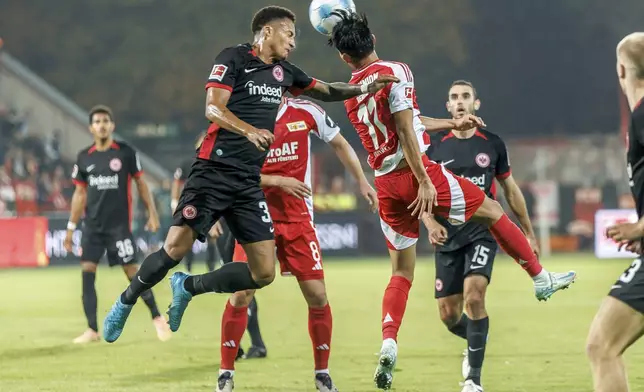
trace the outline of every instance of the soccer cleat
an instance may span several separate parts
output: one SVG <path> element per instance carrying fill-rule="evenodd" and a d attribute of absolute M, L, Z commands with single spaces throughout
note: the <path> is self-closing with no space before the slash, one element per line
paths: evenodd
<path fill-rule="evenodd" d="M 556 292 L 560 290 L 566 289 L 576 280 L 576 271 L 570 271 L 565 273 L 547 273 L 547 279 L 538 280 L 534 282 L 535 292 L 536 298 L 540 301 L 546 301 Z"/>
<path fill-rule="evenodd" d="M 226 371 L 221 374 L 218 379 L 216 392 L 232 392 L 234 388 L 234 385 L 233 376 L 230 372 Z"/>
<path fill-rule="evenodd" d="M 463 388 L 461 392 L 482 392 L 484 391 L 482 387 L 482 386 L 476 384 L 471 380 L 466 380 L 464 384 L 463 383 Z"/>
<path fill-rule="evenodd" d="M 97 332 L 90 328 L 88 328 L 84 333 L 74 339 L 73 342 L 75 344 L 83 344 L 100 341 L 100 336 Z"/>
<path fill-rule="evenodd" d="M 172 332 L 176 332 L 178 330 L 181 323 L 184 312 L 192 298 L 192 296 L 184 287 L 184 282 L 190 275 L 180 272 L 175 272 L 170 278 L 170 282 L 172 293 L 172 302 L 167 312 L 169 318 L 168 323 Z"/>
<path fill-rule="evenodd" d="M 267 351 L 265 347 L 253 346 L 251 346 L 248 350 L 243 356 L 244 359 L 263 358 L 267 357 Z"/>
<path fill-rule="evenodd" d="M 120 297 L 119 297 L 110 310 L 104 321 L 103 328 L 105 341 L 111 343 L 117 340 L 121 334 L 128 317 L 131 312 L 133 305 L 122 304 Z"/>
<path fill-rule="evenodd" d="M 317 373 L 315 376 L 315 385 L 317 390 L 323 392 L 338 392 L 337 388 L 334 384 L 329 374 L 327 373 Z"/>
<path fill-rule="evenodd" d="M 397 344 L 395 340 L 388 338 L 383 341 L 382 347 L 380 353 L 379 362 L 374 375 L 374 381 L 377 388 L 384 390 L 390 390 L 393 380 L 393 373 L 397 358 Z"/>
<path fill-rule="evenodd" d="M 158 339 L 162 341 L 167 341 L 173 336 L 168 326 L 167 322 L 163 316 L 158 316 L 153 319 L 153 323 L 155 327 Z"/>
<path fill-rule="evenodd" d="M 468 354 L 467 348 L 466 348 L 463 353 L 462 370 L 462 375 L 463 379 L 467 379 L 468 375 L 469 377 L 470 368 Z"/>

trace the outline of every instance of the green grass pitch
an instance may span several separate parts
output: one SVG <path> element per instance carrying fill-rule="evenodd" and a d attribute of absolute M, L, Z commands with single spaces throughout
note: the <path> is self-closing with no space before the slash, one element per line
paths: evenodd
<path fill-rule="evenodd" d="M 219 359 L 220 316 L 227 296 L 219 294 L 199 296 L 190 305 L 180 331 L 164 344 L 157 340 L 146 307 L 138 303 L 121 338 L 115 344 L 99 343 L 82 346 L 72 345 L 71 340 L 85 329 L 81 303 L 81 276 L 79 268 L 50 268 L 35 270 L 6 270 L 0 272 L 0 392 L 36 391 L 78 392 L 213 391 L 215 386 Z M 610 286 L 627 265 L 629 260 L 597 260 L 588 255 L 551 257 L 543 263 L 552 270 L 577 269 L 579 277 L 572 289 L 558 293 L 548 303 L 538 303 L 534 297 L 531 281 L 520 268 L 506 258 L 498 258 L 487 302 L 491 323 L 483 380 L 487 391 L 501 392 L 544 391 L 588 392 L 592 390 L 590 371 L 584 352 L 584 342 L 593 316 Z M 329 297 L 334 317 L 334 331 L 330 366 L 333 377 L 341 392 L 375 391 L 372 378 L 380 345 L 380 317 L 381 299 L 391 269 L 387 259 L 355 261 L 329 261 L 325 267 Z M 313 391 L 312 350 L 308 335 L 306 306 L 294 279 L 278 277 L 272 286 L 258 292 L 260 320 L 269 355 L 267 359 L 238 362 L 235 391 Z M 465 342 L 449 334 L 440 322 L 433 294 L 434 271 L 431 259 L 423 258 L 419 263 L 399 339 L 399 358 L 393 386 L 395 391 L 459 391 L 461 356 Z M 98 271 L 99 326 L 112 302 L 127 284 L 120 269 L 103 266 Z M 644 345 L 636 344 L 626 355 L 632 391 L 644 390 Z M 154 291 L 163 311 L 169 302 L 169 285 L 164 281 Z"/>

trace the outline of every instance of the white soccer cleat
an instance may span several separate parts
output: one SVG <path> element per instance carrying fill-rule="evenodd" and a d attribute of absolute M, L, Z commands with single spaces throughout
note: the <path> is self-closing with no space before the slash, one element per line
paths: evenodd
<path fill-rule="evenodd" d="M 88 328 L 84 333 L 74 339 L 73 342 L 75 344 L 84 344 L 101 341 L 100 340 L 100 335 L 95 331 L 90 328 Z"/>
<path fill-rule="evenodd" d="M 476 385 L 472 380 L 468 380 L 463 384 L 463 388 L 461 392 L 482 392 L 484 391 L 482 387 L 478 385 Z"/>
<path fill-rule="evenodd" d="M 159 316 L 153 319 L 153 323 L 155 327 L 158 339 L 164 342 L 168 340 L 172 337 L 172 332 L 171 332 L 166 320 L 163 316 Z"/>
<path fill-rule="evenodd" d="M 555 292 L 566 289 L 575 281 L 577 276 L 575 271 L 571 271 L 564 273 L 557 273 L 545 272 L 545 269 L 542 277 L 538 277 L 534 280 L 535 296 L 540 301 L 547 301 Z"/>
<path fill-rule="evenodd" d="M 393 380 L 393 374 L 397 358 L 397 344 L 395 340 L 388 338 L 383 341 L 377 368 L 374 375 L 374 381 L 378 389 L 386 390 L 390 390 Z"/>
<path fill-rule="evenodd" d="M 468 375 L 469 377 L 470 368 L 468 354 L 467 348 L 466 348 L 463 353 L 462 370 L 462 375 L 463 379 L 467 379 Z"/>
<path fill-rule="evenodd" d="M 219 375 L 219 377 L 217 383 L 217 387 L 216 392 L 232 392 L 234 388 L 234 385 L 233 376 L 230 372 L 226 371 Z"/>

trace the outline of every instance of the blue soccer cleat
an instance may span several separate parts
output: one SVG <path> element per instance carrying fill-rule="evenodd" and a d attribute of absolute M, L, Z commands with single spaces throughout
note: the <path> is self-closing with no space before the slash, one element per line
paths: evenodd
<path fill-rule="evenodd" d="M 133 305 L 122 304 L 120 297 L 119 297 L 110 310 L 104 321 L 103 330 L 104 340 L 109 343 L 116 341 L 120 336 L 128 317 L 131 312 Z"/>
<path fill-rule="evenodd" d="M 170 282 L 172 293 L 172 302 L 167 312 L 169 318 L 168 323 L 172 332 L 176 332 L 178 330 L 181 323 L 184 312 L 192 298 L 192 295 L 184 287 L 184 281 L 191 275 L 181 272 L 175 272 L 170 278 Z"/>
<path fill-rule="evenodd" d="M 563 273 L 547 273 L 547 279 L 536 281 L 534 285 L 536 298 L 540 301 L 547 301 L 555 292 L 566 289 L 575 281 L 577 275 L 575 271 L 570 271 Z"/>

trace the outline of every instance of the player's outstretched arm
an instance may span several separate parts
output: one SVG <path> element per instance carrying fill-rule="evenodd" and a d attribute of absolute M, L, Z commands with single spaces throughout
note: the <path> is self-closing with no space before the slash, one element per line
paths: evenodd
<path fill-rule="evenodd" d="M 485 127 L 485 124 L 481 118 L 473 115 L 467 115 L 459 119 L 438 119 L 422 116 L 420 116 L 421 121 L 425 128 L 425 131 L 429 133 L 438 132 L 445 130 L 468 130 L 477 127 Z"/>
<path fill-rule="evenodd" d="M 87 195 L 86 185 L 77 184 L 72 197 L 70 216 L 67 227 L 66 237 L 64 243 L 64 247 L 68 252 L 72 252 L 72 236 L 86 207 Z"/>
<path fill-rule="evenodd" d="M 304 183 L 292 177 L 287 177 L 275 175 L 269 175 L 261 174 L 260 181 L 260 187 L 278 187 L 290 195 L 301 198 L 310 197 L 312 193 L 311 189 Z"/>
<path fill-rule="evenodd" d="M 370 210 L 375 213 L 378 209 L 378 200 L 376 192 L 369 183 L 365 175 L 356 152 L 342 135 L 338 133 L 329 143 L 334 150 L 338 158 L 356 181 L 359 185 L 360 192 L 370 205 Z"/>
<path fill-rule="evenodd" d="M 529 241 L 534 251 L 538 255 L 539 251 L 535 235 L 529 216 L 525 199 L 521 190 L 511 174 L 510 174 L 505 177 L 498 179 L 503 189 L 507 201 L 512 211 L 518 219 L 522 229 Z"/>
<path fill-rule="evenodd" d="M 413 210 L 411 215 L 418 216 L 426 212 L 429 213 L 434 205 L 437 205 L 436 190 L 425 170 L 418 142 L 413 126 L 413 113 L 412 109 L 405 109 L 392 114 L 396 125 L 396 131 L 401 144 L 404 156 L 412 172 L 416 178 L 419 184 L 418 196 L 408 208 Z"/>
<path fill-rule="evenodd" d="M 232 93 L 225 89 L 214 87 L 208 87 L 207 92 L 205 116 L 212 122 L 229 131 L 237 133 L 247 138 L 262 151 L 266 150 L 274 140 L 273 134 L 267 130 L 258 129 L 240 119 L 227 108 L 227 104 Z"/>
<path fill-rule="evenodd" d="M 368 85 L 362 85 L 350 84 L 342 82 L 327 83 L 322 81 L 317 80 L 315 84 L 309 89 L 301 93 L 315 99 L 328 102 L 335 101 L 341 101 L 363 94 L 377 92 L 391 83 L 396 83 L 400 81 L 398 78 L 392 75 L 383 75 Z"/>
<path fill-rule="evenodd" d="M 154 201 L 148 186 L 142 175 L 141 175 L 134 178 L 137 188 L 139 194 L 145 206 L 148 213 L 148 222 L 145 228 L 151 232 L 155 232 L 160 228 L 160 223 L 158 215 Z"/>

